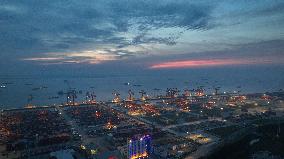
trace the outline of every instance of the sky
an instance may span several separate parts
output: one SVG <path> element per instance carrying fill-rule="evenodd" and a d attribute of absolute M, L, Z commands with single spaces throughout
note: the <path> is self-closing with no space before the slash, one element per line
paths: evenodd
<path fill-rule="evenodd" d="M 284 65 L 284 0 L 278 0 L 153 0 L 85 0 L 81 1 L 75 0 L 0 0 L 0 75 L 4 76 L 13 75 L 25 75 L 49 72 L 79 72 L 83 70 L 97 70 L 118 72 L 122 69 L 137 71 L 142 69 L 147 70 L 210 67 L 233 65 Z"/>

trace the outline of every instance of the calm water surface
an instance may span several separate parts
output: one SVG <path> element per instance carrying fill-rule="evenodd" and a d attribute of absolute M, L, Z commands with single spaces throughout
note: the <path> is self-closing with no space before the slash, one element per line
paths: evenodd
<path fill-rule="evenodd" d="M 203 85 L 207 92 L 211 93 L 215 87 L 221 87 L 221 91 L 231 92 L 234 91 L 240 91 L 245 93 L 256 92 L 277 91 L 284 88 L 284 66 L 270 66 L 268 67 L 245 67 L 211 68 L 207 68 L 191 69 L 144 71 L 132 73 L 102 74 L 98 75 L 94 74 L 89 75 L 67 76 L 46 75 L 40 76 L 33 75 L 27 76 L 0 76 L 0 84 L 6 88 L 0 88 L 0 108 L 22 107 L 26 105 L 29 97 L 31 94 L 33 97 L 32 104 L 37 105 L 46 105 L 59 104 L 65 102 L 66 98 L 64 95 L 58 95 L 59 90 L 60 91 L 66 92 L 70 87 L 82 92 L 82 94 L 78 94 L 77 101 L 83 101 L 87 91 L 96 93 L 98 100 L 111 100 L 113 96 L 112 93 L 116 89 L 124 99 L 125 98 L 129 89 L 134 90 L 135 96 L 139 96 L 139 90 L 145 90 L 150 95 L 154 95 L 160 93 L 164 93 L 166 88 L 192 89 Z M 160 91 L 154 90 L 156 88 L 161 89 Z"/>

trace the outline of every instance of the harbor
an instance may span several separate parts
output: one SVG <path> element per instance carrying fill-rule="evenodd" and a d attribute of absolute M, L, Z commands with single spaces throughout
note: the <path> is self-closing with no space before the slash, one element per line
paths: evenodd
<path fill-rule="evenodd" d="M 1 0 L 0 5 L 0 159 L 284 159 L 284 11 L 284 0 L 278 0 L 117 0 Z"/>
<path fill-rule="evenodd" d="M 128 156 L 127 147 L 129 138 L 138 134 L 148 134 L 152 136 L 153 152 L 150 157 L 159 159 L 166 158 L 176 158 L 180 157 L 191 158 L 198 158 L 205 157 L 217 150 L 225 144 L 232 143 L 242 139 L 252 126 L 262 125 L 270 121 L 283 122 L 284 105 L 283 104 L 284 92 L 279 92 L 247 94 L 220 92 L 217 90 L 212 94 L 207 94 L 204 90 L 198 89 L 186 90 L 182 92 L 175 88 L 168 88 L 165 92 L 151 98 L 145 91 L 140 91 L 140 96 L 134 96 L 131 90 L 124 100 L 120 97 L 119 92 L 112 93 L 113 97 L 112 101 L 96 101 L 95 96 L 89 95 L 84 102 L 77 102 L 71 93 L 66 94 L 66 103 L 60 105 L 42 106 L 28 105 L 24 108 L 8 109 L 1 110 L 1 123 L 0 128 L 2 153 L 1 154 L 3 158 L 47 157 L 49 153 L 61 150 L 72 150 L 72 155 L 81 158 L 89 157 L 101 159 L 101 156 L 115 156 L 118 158 L 125 158 Z"/>

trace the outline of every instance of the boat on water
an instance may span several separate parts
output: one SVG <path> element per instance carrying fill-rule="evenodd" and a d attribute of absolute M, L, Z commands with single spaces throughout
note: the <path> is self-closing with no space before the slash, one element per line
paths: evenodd
<path fill-rule="evenodd" d="M 1 85 L 0 88 L 5 89 L 3 88 L 7 88 L 6 85 Z"/>
<path fill-rule="evenodd" d="M 0 84 L 6 85 L 10 85 L 15 83 L 12 82 L 4 82 Z"/>
<path fill-rule="evenodd" d="M 34 88 L 32 88 L 33 91 L 40 90 L 40 88 L 38 87 Z"/>
<path fill-rule="evenodd" d="M 65 93 L 61 90 L 62 91 L 58 91 L 57 94 L 60 95 L 64 95 Z"/>
<path fill-rule="evenodd" d="M 125 85 L 130 85 L 130 83 L 128 82 L 126 83 L 123 84 Z"/>
<path fill-rule="evenodd" d="M 46 86 L 42 86 L 38 87 L 32 88 L 33 91 L 45 89 L 49 88 Z"/>
<path fill-rule="evenodd" d="M 52 97 L 48 97 L 48 99 L 58 99 L 60 97 L 58 96 L 50 96 Z"/>

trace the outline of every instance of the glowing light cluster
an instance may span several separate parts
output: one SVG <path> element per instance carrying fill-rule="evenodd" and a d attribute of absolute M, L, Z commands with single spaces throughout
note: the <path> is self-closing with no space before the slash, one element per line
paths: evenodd
<path fill-rule="evenodd" d="M 131 159 L 137 159 L 145 157 L 148 157 L 148 155 L 146 151 L 144 153 L 135 155 L 132 156 Z"/>

